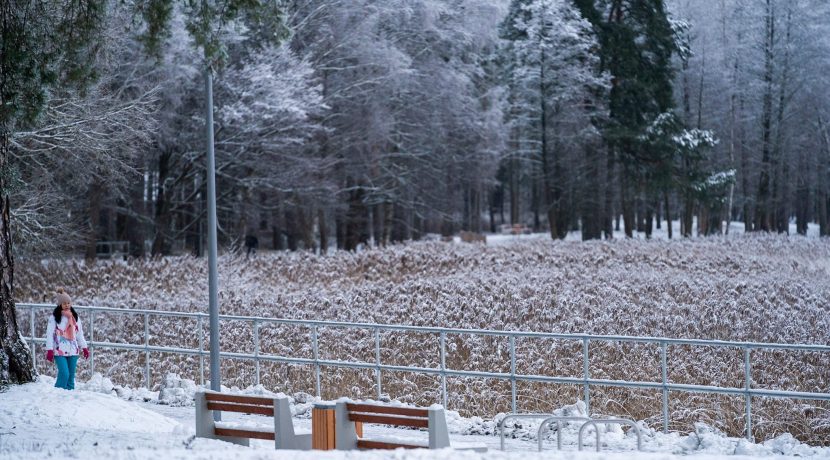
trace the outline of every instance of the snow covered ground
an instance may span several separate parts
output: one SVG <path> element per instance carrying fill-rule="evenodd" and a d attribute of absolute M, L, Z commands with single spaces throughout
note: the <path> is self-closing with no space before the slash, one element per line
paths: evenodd
<path fill-rule="evenodd" d="M 535 233 L 527 235 L 486 234 L 486 238 L 487 244 L 504 244 L 521 240 L 528 240 L 537 239 L 546 240 L 550 238 L 549 233 Z M 728 226 L 729 235 L 734 236 L 738 236 L 746 234 L 743 222 L 738 222 L 732 221 Z M 665 221 L 663 221 L 661 228 L 654 228 L 651 237 L 654 240 L 669 240 Z M 808 223 L 806 238 L 815 238 L 819 237 L 819 226 L 814 223 Z M 582 237 L 580 231 L 571 231 L 565 236 L 565 241 L 581 241 Z M 680 221 L 672 221 L 672 230 L 674 239 L 682 239 L 680 232 Z M 613 231 L 614 238 L 621 239 L 627 238 L 622 229 Z M 797 236 L 797 228 L 795 222 L 789 224 L 789 235 Z M 646 239 L 645 233 L 635 231 L 632 236 L 633 239 Z M 697 220 L 695 217 L 693 227 L 697 229 Z M 727 224 L 723 221 L 722 228 L 726 231 Z M 460 242 L 459 238 L 456 242 Z"/>
<path fill-rule="evenodd" d="M 316 458 L 329 459 L 493 459 L 497 458 L 531 460 L 546 458 L 597 460 L 614 460 L 632 458 L 651 460 L 686 458 L 697 460 L 765 458 L 830 458 L 830 448 L 818 448 L 801 444 L 789 435 L 783 435 L 762 444 L 752 444 L 743 439 L 729 438 L 709 427 L 698 425 L 696 433 L 682 436 L 676 433 L 665 435 L 647 429 L 644 436 L 644 452 L 635 452 L 635 437 L 611 426 L 603 434 L 603 452 L 576 452 L 576 426 L 567 426 L 563 431 L 563 451 L 555 452 L 555 443 L 547 442 L 543 453 L 537 453 L 534 436 L 536 425 L 525 423 L 511 427 L 507 453 L 499 450 L 499 438 L 495 434 L 471 436 L 457 433 L 466 425 L 480 423 L 475 420 L 463 419 L 452 413 L 448 414 L 452 442 L 473 441 L 486 443 L 490 450 L 485 454 L 440 450 L 353 452 L 302 452 L 276 451 L 269 441 L 254 441 L 251 447 L 241 447 L 219 441 L 194 438 L 192 394 L 196 387 L 193 383 L 170 376 L 167 383 L 171 386 L 166 393 L 143 393 L 133 402 L 118 396 L 110 383 L 98 376 L 73 392 L 53 388 L 54 379 L 43 375 L 38 382 L 8 388 L 0 394 L 0 458 L 27 460 L 48 458 L 119 459 L 151 460 L 162 459 L 219 459 L 234 458 L 242 460 L 281 458 L 300 460 Z M 297 428 L 309 428 L 308 403 L 292 405 Z M 366 434 L 390 434 L 391 428 L 368 426 Z M 223 419 L 235 421 L 241 417 L 257 418 L 267 424 L 267 418 L 256 416 L 241 416 L 225 413 Z M 246 388 L 247 393 L 268 393 L 260 388 Z M 577 404 L 563 411 L 579 410 Z M 405 436 L 419 436 L 410 430 Z"/>

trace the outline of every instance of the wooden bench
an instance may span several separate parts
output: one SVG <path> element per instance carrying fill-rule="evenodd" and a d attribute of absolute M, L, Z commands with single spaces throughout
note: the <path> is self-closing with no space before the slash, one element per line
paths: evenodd
<path fill-rule="evenodd" d="M 498 227 L 501 234 L 510 235 L 516 235 L 529 234 L 531 233 L 531 229 L 522 224 L 502 224 Z"/>
<path fill-rule="evenodd" d="M 311 450 L 311 432 L 295 433 L 292 420 L 288 398 L 283 396 L 275 398 L 229 394 L 206 391 L 195 393 L 196 413 L 196 436 L 205 438 L 216 439 L 243 445 L 249 445 L 249 439 L 255 439 L 274 440 L 276 449 Z M 227 422 L 214 422 L 213 411 L 221 411 L 263 415 L 273 417 L 273 427 L 252 428 Z"/>
<path fill-rule="evenodd" d="M 471 243 L 482 243 L 486 244 L 486 236 L 478 233 L 465 231 L 460 231 L 460 237 L 462 242 Z"/>
<path fill-rule="evenodd" d="M 435 449 L 451 447 L 448 432 L 445 415 L 443 408 L 419 408 L 388 406 L 375 404 L 366 404 L 340 401 L 336 403 L 335 416 L 335 442 L 337 450 L 372 449 L 390 449 L 403 448 L 407 449 L 424 448 Z M 428 430 L 428 442 L 401 442 L 397 439 L 393 440 L 385 439 L 370 439 L 359 437 L 355 427 L 356 422 L 387 425 L 410 428 L 424 428 Z M 488 449 L 482 444 L 471 444 L 462 448 L 484 452 Z"/>

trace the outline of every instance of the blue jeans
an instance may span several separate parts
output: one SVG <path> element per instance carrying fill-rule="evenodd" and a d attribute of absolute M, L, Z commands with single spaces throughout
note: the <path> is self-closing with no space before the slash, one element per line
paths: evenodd
<path fill-rule="evenodd" d="M 55 356 L 54 361 L 58 371 L 58 374 L 56 380 L 55 387 L 69 390 L 73 390 L 75 386 L 75 372 L 77 363 L 79 356 L 75 355 L 76 356 Z"/>

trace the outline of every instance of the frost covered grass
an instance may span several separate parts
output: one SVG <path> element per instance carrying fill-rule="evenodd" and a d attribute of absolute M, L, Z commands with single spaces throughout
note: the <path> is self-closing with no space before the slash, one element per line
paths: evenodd
<path fill-rule="evenodd" d="M 821 239 L 750 235 L 733 237 L 666 241 L 554 242 L 541 239 L 518 239 L 496 246 L 423 242 L 353 253 L 339 252 L 325 256 L 304 253 L 264 253 L 249 261 L 231 254 L 220 257 L 220 305 L 223 314 L 468 328 L 793 343 L 827 344 L 830 336 L 830 243 Z M 56 286 L 67 286 L 76 304 L 200 312 L 207 311 L 207 261 L 188 257 L 88 264 L 78 261 L 19 262 L 16 283 L 19 302 L 50 302 Z M 826 353 L 753 351 L 752 387 L 825 393 L 830 389 L 830 356 Z M 830 405 L 815 402 L 753 398 L 754 434 L 762 440 L 787 432 L 809 443 L 828 444 L 830 437 Z M 743 387 L 743 350 L 678 345 L 667 348 L 670 382 Z M 744 431 L 744 398 L 671 392 L 670 397 L 670 429 L 689 432 L 698 421 L 737 437 Z M 591 378 L 660 381 L 660 353 L 656 344 L 592 343 L 590 351 Z M 517 373 L 582 377 L 581 342 L 545 339 L 517 339 Z M 488 417 L 510 410 L 510 384 L 505 381 L 465 378 L 448 378 L 449 406 L 465 415 Z M 454 369 L 509 372 L 508 339 L 471 335 L 447 336 L 447 367 Z M 658 428 L 662 423 L 660 391 L 591 387 L 591 412 L 631 417 Z M 381 357 L 385 364 L 439 367 L 438 337 L 434 334 L 381 333 Z M 322 327 L 320 334 L 321 359 L 375 361 L 373 333 Z M 383 391 L 391 398 L 424 406 L 440 401 L 440 378 L 401 372 L 383 372 Z M 582 386 L 533 383 L 518 384 L 518 406 L 522 412 L 549 411 L 582 398 Z M 312 358 L 309 328 L 264 324 L 260 330 L 261 354 Z M 376 396 L 374 371 L 323 368 L 323 398 L 371 398 Z M 96 350 L 96 368 L 118 383 L 135 387 L 144 384 L 144 352 Z M 266 388 L 287 393 L 314 392 L 314 375 L 311 366 L 261 363 L 261 382 Z M 149 317 L 152 345 L 198 348 L 199 339 L 195 320 Z M 95 340 L 143 344 L 142 316 L 96 315 Z M 156 388 L 168 371 L 199 381 L 199 359 L 155 353 L 151 356 L 152 386 Z M 254 352 L 251 323 L 223 321 L 220 349 L 231 352 Z M 254 363 L 227 359 L 222 362 L 223 383 L 244 388 L 254 383 Z M 37 335 L 45 333 L 46 311 L 38 315 Z M 41 359 L 40 372 L 54 373 Z M 28 315 L 21 314 L 21 324 L 28 324 Z"/>

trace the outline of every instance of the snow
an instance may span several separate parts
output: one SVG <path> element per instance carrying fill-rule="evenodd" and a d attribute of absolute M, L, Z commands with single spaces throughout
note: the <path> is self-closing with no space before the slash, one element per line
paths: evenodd
<path fill-rule="evenodd" d="M 100 393 L 87 391 L 79 391 L 69 392 L 53 387 L 54 381 L 48 378 L 42 378 L 36 383 L 19 386 L 12 386 L 2 394 L 3 421 L 11 421 L 15 424 L 29 427 L 40 424 L 48 424 L 44 432 L 48 432 L 48 428 L 70 428 L 74 430 L 124 430 L 143 433 L 167 433 L 178 427 L 178 423 L 121 399 Z M 3 432 L 10 427 L 4 426 Z"/>
<path fill-rule="evenodd" d="M 251 440 L 251 448 L 194 437 L 192 399 L 189 406 L 164 405 L 160 399 L 148 402 L 123 400 L 112 388 L 109 393 L 101 392 L 107 385 L 99 375 L 87 382 L 79 382 L 78 389 L 70 392 L 54 388 L 54 380 L 46 376 L 33 383 L 10 387 L 0 394 L 0 459 L 94 458 L 146 460 L 167 459 L 215 459 L 236 458 L 241 460 L 290 458 L 296 460 L 317 458 L 330 459 L 493 459 L 497 458 L 531 460 L 546 458 L 565 459 L 614 460 L 634 457 L 646 460 L 666 460 L 682 458 L 697 460 L 768 458 L 782 459 L 799 458 L 830 458 L 830 449 L 804 445 L 786 433 L 762 444 L 752 444 L 743 439 L 731 438 L 705 424 L 696 424 L 695 432 L 684 436 L 677 433 L 665 435 L 646 428 L 644 432 L 644 452 L 634 453 L 635 437 L 612 425 L 602 428 L 603 452 L 575 451 L 577 424 L 564 423 L 562 452 L 553 450 L 555 434 L 549 433 L 543 454 L 537 452 L 534 434 L 539 425 L 525 420 L 508 423 L 507 453 L 499 451 L 496 433 L 474 436 L 458 434 L 459 418 L 455 412 L 455 424 L 450 426 L 452 444 L 460 446 L 474 442 L 488 444 L 489 452 L 479 453 L 446 449 L 436 450 L 349 452 L 317 452 L 275 451 L 270 441 Z M 416 433 L 367 424 L 365 431 L 367 438 L 405 440 L 410 443 Z M 222 422 L 228 426 L 254 426 L 248 416 L 267 422 L 265 417 L 224 413 Z M 578 403 L 558 410 L 558 414 L 577 414 L 585 408 Z M 300 433 L 311 426 L 307 418 L 295 418 L 295 429 Z M 166 381 L 177 384 L 189 394 L 190 384 L 168 375 Z M 593 436 L 588 436 L 588 449 L 592 449 Z M 244 390 L 248 393 L 259 391 L 254 387 Z"/>

